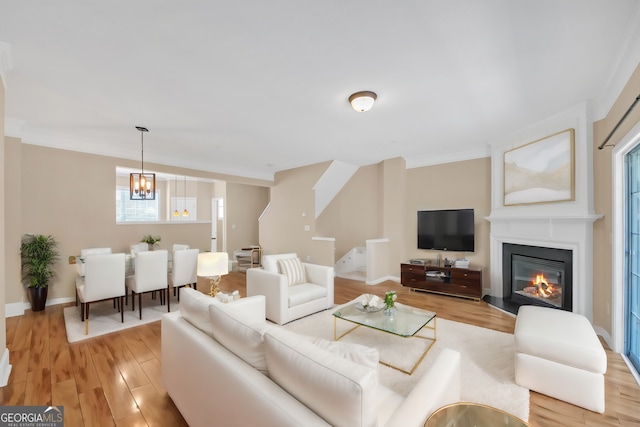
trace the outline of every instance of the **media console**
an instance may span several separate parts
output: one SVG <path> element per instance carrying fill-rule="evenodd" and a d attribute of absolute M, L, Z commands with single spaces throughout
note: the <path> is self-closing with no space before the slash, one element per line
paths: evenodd
<path fill-rule="evenodd" d="M 482 298 L 482 271 L 474 269 L 449 267 L 442 267 L 425 264 L 402 263 L 401 266 L 401 284 L 412 289 L 479 300 Z"/>

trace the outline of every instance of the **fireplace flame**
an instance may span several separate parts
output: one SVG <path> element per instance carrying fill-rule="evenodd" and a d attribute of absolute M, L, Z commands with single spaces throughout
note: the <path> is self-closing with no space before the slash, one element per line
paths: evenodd
<path fill-rule="evenodd" d="M 550 297 L 554 293 L 554 289 L 553 285 L 549 284 L 547 280 L 543 274 L 537 274 L 535 280 L 532 281 L 532 286 L 536 289 L 538 296 L 546 298 Z"/>

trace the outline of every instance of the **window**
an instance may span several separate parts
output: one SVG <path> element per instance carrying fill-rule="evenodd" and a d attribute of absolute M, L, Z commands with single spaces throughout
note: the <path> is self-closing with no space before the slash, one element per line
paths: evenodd
<path fill-rule="evenodd" d="M 157 191 L 155 200 L 129 200 L 129 187 L 116 187 L 116 222 L 136 222 L 159 221 L 159 213 L 158 204 L 159 200 L 158 193 Z"/>

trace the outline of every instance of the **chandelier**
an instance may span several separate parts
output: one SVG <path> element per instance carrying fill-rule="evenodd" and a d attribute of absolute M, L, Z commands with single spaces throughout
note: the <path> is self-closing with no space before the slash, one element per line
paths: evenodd
<path fill-rule="evenodd" d="M 138 126 L 135 127 L 141 134 L 141 150 L 142 154 L 141 171 L 140 173 L 130 173 L 130 200 L 155 200 L 156 188 L 156 180 L 155 173 L 144 173 L 144 147 L 143 136 L 145 132 L 149 132 L 147 128 Z"/>

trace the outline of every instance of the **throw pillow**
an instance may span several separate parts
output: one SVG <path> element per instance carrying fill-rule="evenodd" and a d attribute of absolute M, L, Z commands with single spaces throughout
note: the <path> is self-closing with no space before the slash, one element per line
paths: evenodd
<path fill-rule="evenodd" d="M 270 378 L 289 393 L 333 426 L 357 427 L 366 426 L 376 426 L 378 421 L 378 409 L 376 405 L 378 382 L 377 370 L 359 364 L 332 353 L 312 343 L 307 336 L 294 333 L 274 326 L 264 334 L 267 364 Z"/>
<path fill-rule="evenodd" d="M 277 261 L 278 263 L 280 273 L 285 275 L 288 279 L 289 286 L 297 285 L 306 282 L 306 274 L 304 266 L 299 258 L 291 258 L 289 259 L 280 259 Z"/>

